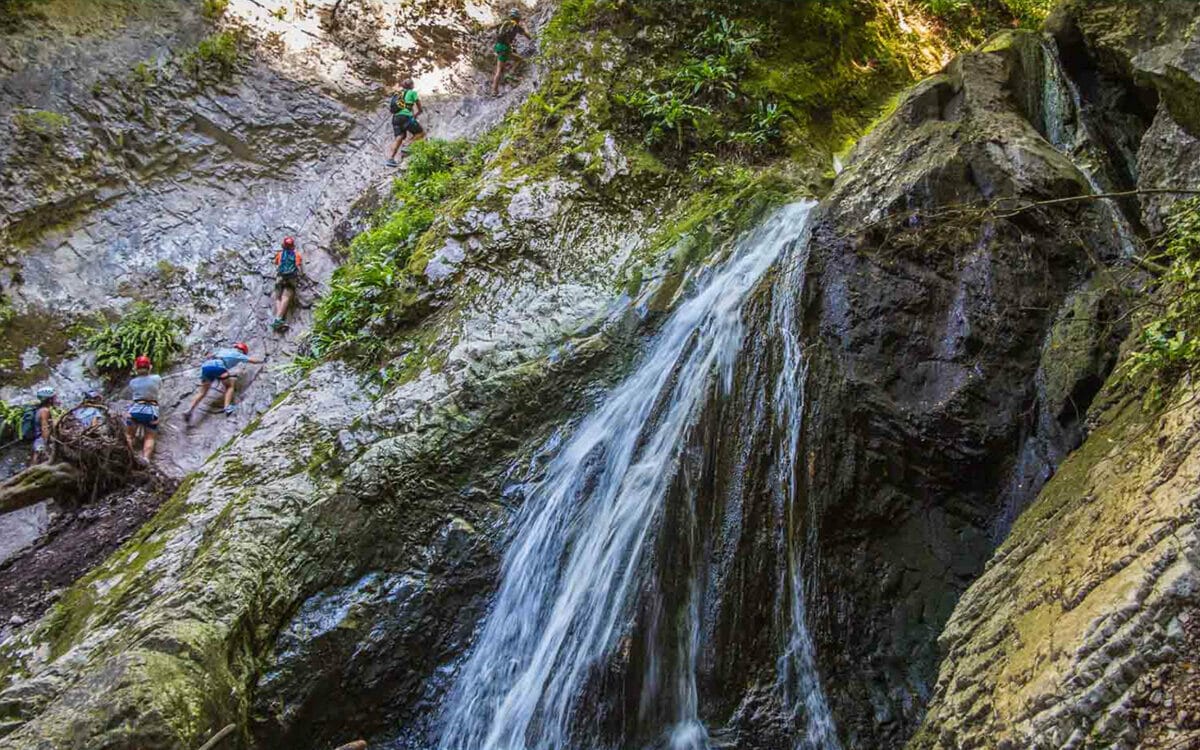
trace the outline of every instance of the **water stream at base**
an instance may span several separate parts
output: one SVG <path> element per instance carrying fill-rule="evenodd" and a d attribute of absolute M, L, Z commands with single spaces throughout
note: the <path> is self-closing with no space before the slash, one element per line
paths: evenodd
<path fill-rule="evenodd" d="M 636 596 L 648 573 L 646 557 L 687 437 L 717 379 L 727 393 L 732 387 L 735 365 L 744 337 L 744 304 L 757 283 L 805 230 L 812 202 L 784 207 L 743 240 L 723 266 L 708 270 L 695 296 L 680 305 L 658 332 L 639 366 L 586 417 L 529 491 L 502 565 L 500 587 L 472 651 L 460 669 L 441 713 L 439 750 L 579 750 L 582 742 L 571 735 L 571 722 L 587 683 L 610 655 L 628 625 Z M 808 728 L 798 747 L 838 748 L 814 666 L 813 651 L 805 623 L 798 552 L 791 561 L 793 635 L 780 663 L 793 685 L 782 692 L 803 704 Z M 677 661 L 669 684 L 677 715 L 663 737 L 671 750 L 701 750 L 710 746 L 707 731 L 699 718 L 695 676 L 700 616 L 698 591 L 692 583 Z M 787 367 L 802 367 L 798 339 L 792 341 Z M 788 418 L 797 431 L 799 399 L 790 403 Z M 800 387 L 799 375 L 784 373 L 783 387 Z M 796 438 L 787 457 L 794 460 Z"/>

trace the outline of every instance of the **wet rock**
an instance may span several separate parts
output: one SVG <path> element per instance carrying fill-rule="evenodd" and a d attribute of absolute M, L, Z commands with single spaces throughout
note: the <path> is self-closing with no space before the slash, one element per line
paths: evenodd
<path fill-rule="evenodd" d="M 1072 291 L 1090 275 L 1088 252 L 1113 262 L 1121 247 L 1104 206 L 1083 203 L 1060 211 L 1033 210 L 1004 219 L 977 208 L 992 202 L 1034 201 L 1089 193 L 1089 182 L 1071 160 L 1047 141 L 1035 109 L 1021 103 L 1042 86 L 1049 64 L 1037 35 L 1014 34 L 957 60 L 942 74 L 914 88 L 892 117 L 861 143 L 818 216 L 807 281 L 801 293 L 810 361 L 803 483 L 817 549 L 810 617 L 824 681 L 844 735 L 853 746 L 890 747 L 900 744 L 922 716 L 920 707 L 933 688 L 939 655 L 934 640 L 959 594 L 984 567 L 1005 505 L 1030 501 L 1040 485 L 1014 480 L 1024 436 L 1038 433 L 1033 417 L 1042 408 L 1048 420 L 1057 420 L 1073 393 L 1088 404 L 1113 364 L 1098 335 L 1096 299 L 1076 296 L 1081 312 L 1070 313 Z M 1043 472 L 1049 473 L 1080 436 L 1060 428 L 1043 436 Z M 901 583 L 889 582 L 886 570 L 904 570 Z M 1067 410 L 1067 424 L 1078 423 L 1077 412 Z"/>

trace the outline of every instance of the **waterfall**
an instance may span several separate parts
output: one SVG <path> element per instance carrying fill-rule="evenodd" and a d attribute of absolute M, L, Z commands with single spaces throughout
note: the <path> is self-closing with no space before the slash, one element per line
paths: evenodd
<path fill-rule="evenodd" d="M 778 662 L 778 687 L 794 721 L 803 720 L 804 732 L 795 746 L 797 750 L 840 750 L 835 725 L 821 685 L 815 659 L 815 649 L 807 627 L 805 580 L 802 567 L 804 553 L 815 554 L 818 549 L 816 509 L 810 506 L 803 545 L 790 532 L 797 528 L 798 492 L 797 472 L 801 470 L 800 441 L 802 436 L 807 369 L 795 307 L 805 284 L 809 248 L 805 245 L 796 249 L 774 290 L 771 315 L 771 329 L 782 342 L 782 362 L 775 387 L 775 425 L 780 433 L 778 441 L 782 448 L 777 466 L 779 476 L 777 485 L 782 493 L 786 524 L 787 567 L 784 572 L 785 598 L 789 603 L 789 640 Z"/>
<path fill-rule="evenodd" d="M 743 305 L 761 279 L 804 229 L 813 204 L 808 202 L 784 207 L 740 242 L 723 266 L 708 270 L 694 295 L 669 316 L 636 369 L 585 418 L 527 494 L 510 547 L 503 558 L 499 589 L 471 652 L 459 670 L 439 717 L 439 750 L 580 750 L 582 741 L 571 736 L 571 720 L 588 681 L 610 656 L 629 623 L 635 598 L 648 573 L 647 557 L 686 436 L 716 383 L 729 392 L 744 334 Z M 701 612 L 694 583 L 688 595 L 687 625 L 680 634 L 682 659 L 669 682 L 677 710 L 674 726 L 666 729 L 665 739 L 674 750 L 701 750 L 710 744 L 699 715 L 694 671 Z M 810 641 L 804 653 L 812 664 Z"/>
<path fill-rule="evenodd" d="M 1102 182 L 1104 156 L 1096 152 L 1096 143 L 1085 121 L 1082 99 L 1078 87 L 1065 71 L 1057 48 L 1052 39 L 1042 39 L 1044 65 L 1042 98 L 1043 114 L 1043 129 L 1047 140 L 1058 150 L 1069 157 L 1083 175 L 1094 193 L 1100 194 L 1113 191 Z M 1116 201 L 1107 198 L 1102 200 L 1108 212 L 1125 258 L 1136 255 L 1135 233 Z"/>

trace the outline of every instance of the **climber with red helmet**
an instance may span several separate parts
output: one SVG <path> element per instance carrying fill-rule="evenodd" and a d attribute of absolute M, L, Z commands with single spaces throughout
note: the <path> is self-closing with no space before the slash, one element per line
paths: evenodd
<path fill-rule="evenodd" d="M 126 431 L 126 439 L 131 451 L 136 451 L 134 446 L 139 428 L 143 431 L 142 458 L 148 464 L 154 452 L 160 415 L 158 401 L 163 377 L 152 373 L 152 362 L 147 355 L 139 355 L 134 362 L 135 376 L 129 383 L 132 401 L 125 421 Z"/>
<path fill-rule="evenodd" d="M 194 411 L 205 397 L 214 382 L 219 382 L 225 387 L 224 402 L 224 412 L 227 416 L 236 413 L 236 406 L 233 402 L 236 382 L 229 372 L 242 363 L 261 364 L 263 360 L 249 357 L 249 346 L 243 342 L 236 342 L 231 348 L 215 350 L 201 365 L 199 389 L 185 415 L 185 421 L 190 425 Z"/>
<path fill-rule="evenodd" d="M 276 299 L 275 317 L 271 325 L 273 330 L 277 331 L 287 328 L 286 317 L 291 302 L 297 292 L 297 287 L 304 270 L 302 257 L 296 249 L 295 239 L 289 236 L 283 239 L 281 249 L 275 254 L 275 262 L 277 274 L 277 279 L 274 287 Z"/>

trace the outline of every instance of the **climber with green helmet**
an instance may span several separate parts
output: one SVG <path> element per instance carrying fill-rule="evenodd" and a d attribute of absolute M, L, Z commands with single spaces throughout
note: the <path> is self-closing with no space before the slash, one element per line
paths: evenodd
<path fill-rule="evenodd" d="M 409 152 L 408 145 L 424 139 L 427 135 L 417 119 L 423 112 L 423 106 L 412 79 L 408 78 L 402 82 L 402 92 L 393 95 L 389 101 L 389 108 L 392 113 L 393 132 L 395 139 L 386 165 L 390 167 L 399 166 L 395 159 L 398 151 L 405 157 Z M 405 140 L 411 134 L 413 139 L 405 146 Z"/>
<path fill-rule="evenodd" d="M 513 45 L 518 35 L 532 41 L 532 37 L 521 24 L 521 13 L 516 7 L 508 12 L 508 18 L 497 27 L 497 34 L 494 49 L 497 59 L 497 63 L 492 84 L 492 97 L 498 97 L 502 79 L 514 57 L 519 58 L 514 51 Z"/>
<path fill-rule="evenodd" d="M 51 387 L 42 387 L 35 392 L 38 402 L 33 415 L 33 442 L 31 464 L 40 464 L 49 459 L 49 449 L 48 436 L 50 432 L 53 415 L 52 408 L 57 402 L 56 391 Z"/>

